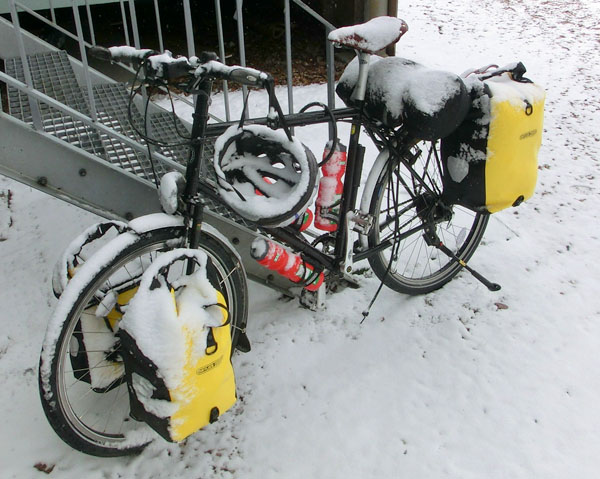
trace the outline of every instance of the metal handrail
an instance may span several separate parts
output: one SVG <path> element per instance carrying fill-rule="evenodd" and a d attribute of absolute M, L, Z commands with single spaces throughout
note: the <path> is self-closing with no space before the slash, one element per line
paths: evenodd
<path fill-rule="evenodd" d="M 54 21 L 49 20 L 35 11 L 23 4 L 15 0 L 8 0 L 22 11 L 29 14 L 38 20 L 51 27 L 80 44 L 80 51 L 83 44 L 87 49 L 95 46 L 83 38 L 83 35 L 77 35 L 62 27 L 55 22 L 56 18 L 54 12 L 52 15 Z M 120 0 L 121 10 L 123 22 L 126 44 L 130 45 L 129 29 L 124 5 L 126 1 L 130 4 L 130 10 L 132 7 L 132 0 L 124 0 Z M 193 107 L 193 102 L 186 97 L 171 91 L 171 95 L 181 101 Z M 119 63 L 120 66 L 130 72 L 135 73 L 132 68 L 125 64 Z M 134 35 L 139 45 L 139 36 L 136 26 Z M 222 122 L 223 120 L 214 115 L 210 115 L 214 120 Z M 52 0 L 48 0 L 51 7 L 51 12 L 53 12 Z M 20 33 L 17 33 L 17 37 L 20 38 Z M 13 25 L 17 24 L 13 19 Z M 20 56 L 24 63 L 24 57 Z M 133 18 L 136 19 L 134 12 Z M 88 84 L 86 87 L 89 90 Z"/>
<path fill-rule="evenodd" d="M 292 0 L 294 3 L 304 10 L 314 18 L 326 27 L 332 30 L 338 28 L 332 24 L 310 7 L 301 0 Z"/>
<path fill-rule="evenodd" d="M 129 28 L 127 20 L 125 8 L 124 4 L 124 0 L 119 0 L 121 12 L 123 26 L 124 30 L 125 41 L 126 45 L 130 46 Z"/>
<path fill-rule="evenodd" d="M 224 36 L 223 32 L 221 11 L 220 4 L 220 0 L 215 0 L 215 7 L 217 26 L 217 31 L 219 47 L 219 53 L 220 59 L 223 64 L 226 64 L 226 60 L 224 44 Z M 225 112 L 226 116 L 226 121 L 229 122 L 230 120 L 229 94 L 228 89 L 228 82 L 223 80 Z"/>

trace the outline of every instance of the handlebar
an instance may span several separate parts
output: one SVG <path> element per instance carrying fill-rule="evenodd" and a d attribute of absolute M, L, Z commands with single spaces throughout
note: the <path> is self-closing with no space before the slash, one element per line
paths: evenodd
<path fill-rule="evenodd" d="M 218 61 L 216 54 L 209 52 L 204 52 L 198 57 L 187 58 L 183 56 L 175 57 L 167 50 L 163 53 L 148 49 L 137 49 L 128 46 L 114 47 L 107 48 L 97 46 L 90 48 L 89 53 L 93 57 L 103 61 L 115 61 L 131 63 L 144 66 L 146 79 L 162 80 L 168 83 L 175 83 L 192 80 L 194 84 L 207 79 L 218 79 L 236 82 L 243 85 L 257 87 L 264 87 L 273 80 L 270 74 L 251 68 L 236 65 L 230 66 L 225 65 Z"/>

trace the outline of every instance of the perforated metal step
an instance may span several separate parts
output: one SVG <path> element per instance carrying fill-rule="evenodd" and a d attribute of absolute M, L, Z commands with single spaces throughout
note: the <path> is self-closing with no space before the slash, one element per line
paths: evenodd
<path fill-rule="evenodd" d="M 61 50 L 27 56 L 34 88 L 64 104 L 86 115 L 90 114 L 88 103 L 77 82 L 66 53 Z M 43 126 L 45 131 L 59 138 L 83 149 L 93 154 L 104 156 L 104 149 L 99 136 L 94 129 L 53 108 L 46 104 L 40 104 L 40 110 Z M 30 104 L 27 95 L 12 87 L 8 87 L 8 101 L 10 114 L 29 124 L 33 123 Z M 20 58 L 5 59 L 5 67 L 8 74 L 21 81 L 26 82 L 22 63 Z"/>
<path fill-rule="evenodd" d="M 190 133 L 179 119 L 179 118 L 168 112 L 154 113 L 150 117 L 150 130 L 152 137 L 163 143 L 169 144 L 175 146 L 163 147 L 159 149 L 162 154 L 176 162 L 185 165 L 189 158 L 190 150 L 189 146 L 183 144 L 189 140 Z"/>
<path fill-rule="evenodd" d="M 144 132 L 143 119 L 137 108 L 133 104 L 129 109 L 129 95 L 126 85 L 121 83 L 93 85 L 93 91 L 97 110 L 98 120 L 115 131 L 144 145 L 146 143 L 136 131 L 140 131 L 145 134 L 151 131 Z M 154 175 L 152 171 L 152 164 L 146 155 L 105 134 L 100 135 L 105 148 L 108 161 L 122 168 L 146 179 L 154 182 Z M 169 169 L 160 161 L 154 161 L 154 169 L 158 178 Z M 131 112 L 131 120 L 128 113 Z"/>

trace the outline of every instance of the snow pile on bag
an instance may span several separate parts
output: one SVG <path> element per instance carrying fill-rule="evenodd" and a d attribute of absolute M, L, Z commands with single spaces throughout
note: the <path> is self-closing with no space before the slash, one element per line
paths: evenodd
<path fill-rule="evenodd" d="M 147 423 L 168 441 L 179 441 L 218 418 L 220 414 L 230 408 L 236 400 L 234 375 L 230 359 L 231 351 L 231 337 L 227 308 L 223 296 L 211 285 L 206 275 L 207 255 L 195 250 L 177 249 L 160 255 L 144 273 L 138 290 L 119 324 L 132 416 Z M 181 272 L 189 259 L 196 262 L 196 271 L 191 275 L 182 277 L 171 283 L 167 280 L 169 268 Z"/>
<path fill-rule="evenodd" d="M 430 69 L 413 61 L 398 57 L 383 58 L 372 55 L 370 62 L 365 101 L 365 111 L 372 117 L 391 127 L 403 125 L 413 137 L 428 140 L 442 138 L 452 132 L 462 121 L 467 113 L 470 102 L 466 87 L 459 76 L 449 72 Z M 348 64 L 341 77 L 336 90 L 341 99 L 348 105 L 355 105 L 352 95 L 358 79 L 359 67 L 357 57 Z"/>

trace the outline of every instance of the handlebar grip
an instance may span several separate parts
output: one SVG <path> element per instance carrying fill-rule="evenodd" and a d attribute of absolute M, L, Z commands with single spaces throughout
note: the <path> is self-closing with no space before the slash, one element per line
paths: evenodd
<path fill-rule="evenodd" d="M 108 61 L 107 62 L 112 60 L 112 56 L 111 51 L 107 48 L 99 46 L 94 46 L 89 49 L 89 55 L 94 58 L 104 61 Z"/>
<path fill-rule="evenodd" d="M 228 74 L 226 79 L 239 83 L 243 85 L 251 86 L 262 87 L 270 76 L 266 74 L 257 70 L 240 67 L 237 68 L 233 68 Z"/>

